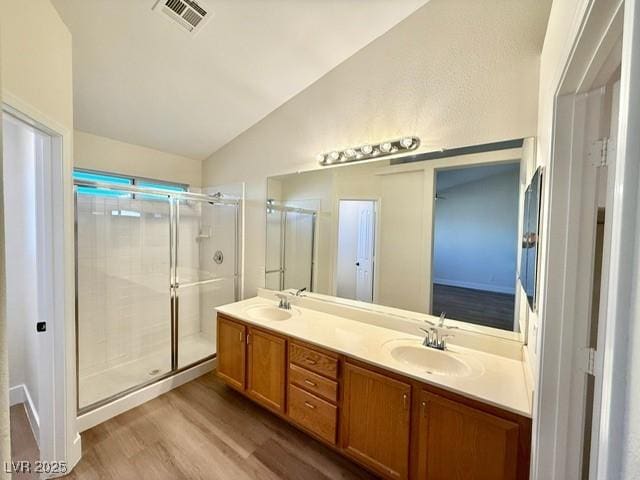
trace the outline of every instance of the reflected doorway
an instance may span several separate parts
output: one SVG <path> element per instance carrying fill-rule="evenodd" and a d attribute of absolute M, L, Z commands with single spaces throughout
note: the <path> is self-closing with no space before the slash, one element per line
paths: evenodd
<path fill-rule="evenodd" d="M 502 162 L 498 164 L 487 164 L 437 170 L 435 178 L 435 200 L 433 262 L 433 286 L 432 315 L 445 313 L 446 317 L 505 330 L 518 330 L 515 315 L 515 298 L 517 275 L 517 258 L 520 174 L 520 162 Z"/>
<path fill-rule="evenodd" d="M 339 200 L 338 239 L 336 278 L 337 296 L 370 303 L 374 300 L 374 266 L 375 232 L 375 215 L 377 202 L 373 200 Z"/>

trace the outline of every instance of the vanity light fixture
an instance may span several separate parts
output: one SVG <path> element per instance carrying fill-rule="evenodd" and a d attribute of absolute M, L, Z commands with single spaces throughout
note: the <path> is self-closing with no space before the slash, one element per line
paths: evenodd
<path fill-rule="evenodd" d="M 319 164 L 323 166 L 366 160 L 411 151 L 417 149 L 420 144 L 420 138 L 413 136 L 408 136 L 397 140 L 387 141 L 377 144 L 367 144 L 357 147 L 353 147 L 340 151 L 332 151 L 328 153 L 320 154 L 317 157 Z"/>

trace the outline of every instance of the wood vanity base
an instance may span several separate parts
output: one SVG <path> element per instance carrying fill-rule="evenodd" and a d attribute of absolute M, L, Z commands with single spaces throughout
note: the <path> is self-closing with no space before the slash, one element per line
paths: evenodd
<path fill-rule="evenodd" d="M 332 448 L 378 475 L 388 479 L 447 480 L 452 479 L 478 480 L 525 480 L 529 478 L 531 419 L 450 392 L 262 328 L 258 328 L 218 313 L 218 376 L 230 386 Z"/>

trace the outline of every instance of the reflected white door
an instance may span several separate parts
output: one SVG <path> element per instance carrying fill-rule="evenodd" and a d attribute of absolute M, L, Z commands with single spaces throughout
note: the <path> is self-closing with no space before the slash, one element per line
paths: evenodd
<path fill-rule="evenodd" d="M 337 296 L 368 302 L 373 302 L 373 286 L 375 214 L 375 201 L 341 200 L 339 206 L 339 219 L 337 273 Z"/>

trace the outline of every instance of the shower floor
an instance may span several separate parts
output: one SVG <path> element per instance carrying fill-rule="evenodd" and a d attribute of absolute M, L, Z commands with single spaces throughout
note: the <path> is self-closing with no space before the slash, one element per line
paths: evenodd
<path fill-rule="evenodd" d="M 144 357 L 93 374 L 79 379 L 79 407 L 82 408 L 117 394 L 128 389 L 144 383 L 170 371 L 170 350 L 165 347 Z M 211 334 L 198 333 L 190 336 L 181 337 L 179 345 L 179 367 L 187 366 L 215 353 L 216 349 L 215 340 Z"/>

